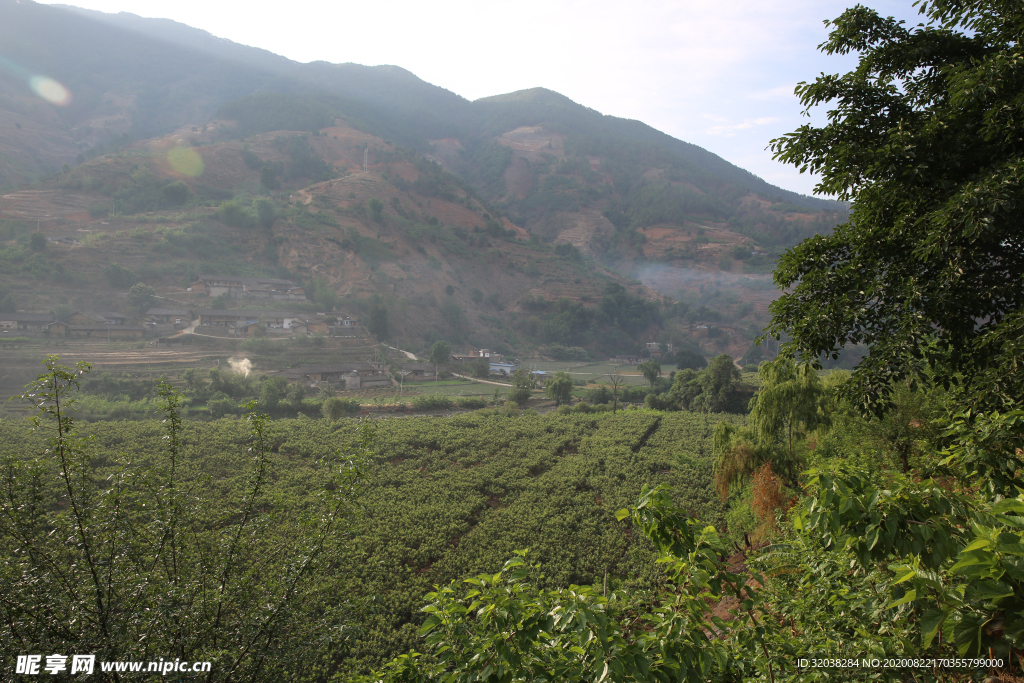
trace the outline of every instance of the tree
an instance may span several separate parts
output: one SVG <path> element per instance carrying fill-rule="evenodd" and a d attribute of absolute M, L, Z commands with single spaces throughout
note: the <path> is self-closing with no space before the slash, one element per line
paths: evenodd
<path fill-rule="evenodd" d="M 153 287 L 140 282 L 132 286 L 129 290 L 127 298 L 130 311 L 136 316 L 140 315 L 153 306 L 154 298 L 157 292 Z"/>
<path fill-rule="evenodd" d="M 17 311 L 16 303 L 11 293 L 5 293 L 0 300 L 0 312 L 12 313 Z"/>
<path fill-rule="evenodd" d="M 262 409 L 269 411 L 276 411 L 282 399 L 286 398 L 288 387 L 288 381 L 283 377 L 266 377 L 262 383 L 259 396 L 259 404 Z"/>
<path fill-rule="evenodd" d="M 677 369 L 682 370 L 686 369 L 701 370 L 707 366 L 707 360 L 701 355 L 688 349 L 680 349 L 675 356 L 675 362 Z"/>
<path fill-rule="evenodd" d="M 388 314 L 388 310 L 382 298 L 378 294 L 374 294 L 371 298 L 367 326 L 371 334 L 379 341 L 383 341 L 387 339 L 390 333 Z"/>
<path fill-rule="evenodd" d="M 816 428 L 830 424 L 829 397 L 817 372 L 807 364 L 799 365 L 789 358 L 781 357 L 772 362 L 762 364 L 759 370 L 760 390 L 750 401 L 751 410 L 747 421 L 748 429 L 736 429 L 723 420 L 716 428 L 714 438 L 716 488 L 725 497 L 730 486 L 747 480 L 766 463 L 795 490 L 799 490 L 798 474 L 803 468 L 803 459 L 797 455 L 794 443 Z"/>
<path fill-rule="evenodd" d="M 269 229 L 273 226 L 277 216 L 275 207 L 273 201 L 266 197 L 260 197 L 255 200 L 253 204 L 256 211 L 257 218 L 263 227 Z"/>
<path fill-rule="evenodd" d="M 619 390 L 625 382 L 625 377 L 616 370 L 608 375 L 609 383 L 612 387 L 613 399 L 613 414 L 617 413 L 617 403 Z"/>
<path fill-rule="evenodd" d="M 369 208 L 370 208 L 373 220 L 379 223 L 383 222 L 383 215 L 384 203 L 378 198 L 374 197 L 369 200 Z"/>
<path fill-rule="evenodd" d="M 432 345 L 429 356 L 429 360 L 435 367 L 435 384 L 437 383 L 438 367 L 449 362 L 451 355 L 452 347 L 447 341 L 437 341 Z"/>
<path fill-rule="evenodd" d="M 360 409 L 359 403 L 353 399 L 334 397 L 329 397 L 323 400 L 321 409 L 324 418 L 330 421 L 335 421 L 343 417 L 357 413 Z"/>
<path fill-rule="evenodd" d="M 512 389 L 508 393 L 508 399 L 522 407 L 530 398 L 535 385 L 535 381 L 530 371 L 523 367 L 519 367 L 513 374 L 511 378 Z"/>
<path fill-rule="evenodd" d="M 466 316 L 464 312 L 454 299 L 448 297 L 441 306 L 440 312 L 442 318 L 447 326 L 452 338 L 457 341 L 464 338 L 467 324 Z"/>
<path fill-rule="evenodd" d="M 1024 182 L 1024 137 L 1016 115 L 1024 74 L 1017 66 L 1024 54 L 1020 38 L 1024 9 L 1019 3 L 935 0 L 918 4 L 927 23 L 911 28 L 859 5 L 835 19 L 822 51 L 831 54 L 860 53 L 858 68 L 844 75 L 823 75 L 796 88 L 805 107 L 833 104 L 828 123 L 819 128 L 809 124 L 771 143 L 776 158 L 822 176 L 815 192 L 852 202 L 851 218 L 830 235 L 812 237 L 782 255 L 775 273 L 776 284 L 787 292 L 772 304 L 768 336 L 791 335 L 782 352 L 807 359 L 834 358 L 845 344 L 865 344 L 870 352 L 855 369 L 846 393 L 871 412 L 885 412 L 895 379 L 929 380 L 929 368 L 938 384 L 974 383 L 976 400 L 992 404 L 1020 401 L 1021 386 L 1008 374 L 995 371 L 1010 349 L 1007 328 L 1021 326 L 1024 301 L 1024 234 L 1020 229 Z"/>
<path fill-rule="evenodd" d="M 166 205 L 177 207 L 181 206 L 186 202 L 191 193 L 189 188 L 183 181 L 177 181 L 164 186 L 161 191 Z"/>
<path fill-rule="evenodd" d="M 550 399 L 554 400 L 557 406 L 569 403 L 572 397 L 573 382 L 571 377 L 565 371 L 559 371 L 550 379 L 545 387 L 545 393 Z"/>
<path fill-rule="evenodd" d="M 700 410 L 708 412 L 740 412 L 742 406 L 738 403 L 739 395 L 737 385 L 741 378 L 739 370 L 735 366 L 731 356 L 723 354 L 712 359 L 707 368 L 698 377 L 698 381 L 701 391 L 699 400 Z"/>
<path fill-rule="evenodd" d="M 260 185 L 267 190 L 276 190 L 281 187 L 281 183 L 277 176 L 275 169 L 269 166 L 265 166 L 261 169 L 260 176 Z"/>
<path fill-rule="evenodd" d="M 661 366 L 657 361 L 649 360 L 639 364 L 638 368 L 653 389 L 657 381 L 661 374 Z"/>
<path fill-rule="evenodd" d="M 783 357 L 764 364 L 759 368 L 760 390 L 751 400 L 751 410 L 748 420 L 757 441 L 766 447 L 784 440 L 790 463 L 795 462 L 794 438 L 802 438 L 803 434 L 820 426 L 829 424 L 827 395 L 818 373 L 808 365 L 798 365 L 791 359 Z M 796 469 L 790 468 L 791 481 L 795 481 Z"/>
<path fill-rule="evenodd" d="M 85 362 L 68 369 L 50 356 L 45 371 L 22 396 L 36 411 L 35 428 L 49 439 L 37 454 L 7 450 L 0 457 L 0 537 L 5 559 L 0 568 L 6 617 L 0 624 L 0 646 L 7 652 L 26 642 L 46 653 L 95 653 L 99 679 L 117 680 L 100 673 L 99 661 L 122 660 L 151 661 L 171 655 L 188 661 L 218 661 L 206 681 L 279 681 L 309 667 L 309 646 L 327 624 L 344 624 L 344 611 L 322 592 L 323 580 L 341 559 L 335 545 L 343 542 L 344 522 L 357 498 L 372 439 L 368 424 L 362 430 L 357 443 L 329 456 L 316 468 L 324 483 L 315 494 L 293 500 L 274 483 L 273 423 L 250 404 L 244 434 L 248 475 L 237 496 L 226 499 L 199 463 L 189 462 L 180 412 L 182 396 L 168 383 L 159 383 L 164 432 L 163 449 L 131 463 L 99 457 L 72 417 L 75 392 L 91 368 Z"/>
<path fill-rule="evenodd" d="M 485 379 L 490 375 L 490 364 L 486 359 L 482 358 L 471 361 L 467 364 L 473 377 Z"/>
<path fill-rule="evenodd" d="M 126 269 L 115 263 L 110 263 L 104 269 L 104 274 L 112 286 L 119 288 L 129 287 L 133 282 L 137 282 L 137 275 L 130 270 Z"/>
<path fill-rule="evenodd" d="M 41 233 L 35 232 L 30 235 L 29 246 L 34 251 L 43 251 L 47 244 L 47 238 Z"/>

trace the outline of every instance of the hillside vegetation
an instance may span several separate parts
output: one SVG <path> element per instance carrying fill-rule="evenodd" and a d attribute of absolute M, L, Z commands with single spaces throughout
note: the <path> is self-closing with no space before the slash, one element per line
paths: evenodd
<path fill-rule="evenodd" d="M 782 191 L 704 150 L 636 122 L 604 116 L 551 91 L 535 89 L 470 102 L 396 67 L 300 64 L 171 22 L 4 0 L 0 7 L 5 55 L 27 72 L 47 74 L 72 93 L 69 102 L 46 102 L 12 71 L 0 76 L 0 185 L 10 192 L 0 200 L 8 268 L 0 282 L 22 309 L 50 310 L 57 306 L 117 308 L 118 302 L 99 274 L 114 271 L 154 285 L 173 298 L 198 273 L 275 274 L 303 281 L 319 310 L 345 304 L 347 314 L 364 313 L 372 296 L 382 297 L 392 318 L 388 336 L 410 345 L 437 340 L 532 352 L 543 344 L 583 345 L 598 355 L 638 352 L 640 342 L 691 339 L 709 356 L 724 350 L 741 357 L 764 322 L 772 295 L 766 276 L 781 250 L 844 219 L 840 205 Z M 609 282 L 647 287 L 629 292 L 662 308 L 649 325 L 604 333 L 567 328 L 519 302 L 540 297 L 563 313 L 569 303 L 594 308 Z M 89 241 L 74 258 L 53 249 L 44 256 L 19 249 L 32 232 Z M 693 325 L 709 322 L 724 326 L 725 338 L 702 340 Z M 118 239 L 131 231 L 137 241 Z"/>

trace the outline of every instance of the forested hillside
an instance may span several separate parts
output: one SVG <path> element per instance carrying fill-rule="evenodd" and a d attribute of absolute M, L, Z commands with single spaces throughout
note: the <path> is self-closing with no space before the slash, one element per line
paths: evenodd
<path fill-rule="evenodd" d="M 30 228 L 57 239 L 103 230 L 105 204 L 125 228 L 144 229 L 155 217 L 180 228 L 189 208 L 197 226 L 205 208 L 230 200 L 246 208 L 262 195 L 279 207 L 303 188 L 302 200 L 338 201 L 321 182 L 361 170 L 363 148 L 380 189 L 354 191 L 361 229 L 379 239 L 377 225 L 393 211 L 399 219 L 476 232 L 474 240 L 503 240 L 489 249 L 532 282 L 509 286 L 458 273 L 431 283 L 434 301 L 391 300 L 389 310 L 403 309 L 394 328 L 407 341 L 443 337 L 463 343 L 457 312 L 445 311 L 436 291 L 465 284 L 459 306 L 480 334 L 471 343 L 532 352 L 543 344 L 581 345 L 597 353 L 637 353 L 643 341 L 691 340 L 709 356 L 723 350 L 742 357 L 765 320 L 772 289 L 766 277 L 781 250 L 812 234 L 827 234 L 844 216 L 843 206 L 778 189 L 707 151 L 637 122 L 605 116 L 546 89 L 533 89 L 469 102 L 398 67 L 295 62 L 172 22 L 4 0 L 0 34 L 7 66 L 0 74 L 0 188 L 14 190 L 0 201 L 5 237 L 27 241 Z M 664 314 L 665 322 L 629 330 L 597 349 L 599 335 L 564 331 L 518 305 L 523 296 L 542 297 L 552 307 L 562 297 L 592 307 L 604 284 L 578 282 L 585 273 L 646 286 L 643 299 L 667 297 L 684 305 Z M 395 298 L 394 282 L 376 279 L 356 293 L 349 277 L 365 281 L 367 273 L 339 273 L 329 239 L 293 263 L 283 258 L 280 243 L 251 251 L 234 247 L 231 274 L 286 267 L 293 278 L 326 278 L 314 291 L 354 296 L 360 308 L 371 295 Z M 556 255 L 576 272 L 568 278 L 546 278 L 546 267 L 505 247 L 509 235 Z M 95 275 L 51 263 L 32 271 L 50 280 L 72 282 L 79 299 L 94 291 Z M 105 296 L 74 304 L 67 294 L 52 292 L 17 304 L 50 310 L 57 305 L 97 305 Z M 694 323 L 722 324 L 729 341 L 715 347 L 692 335 Z M 191 171 L 168 163 L 171 146 L 183 146 L 176 159 L 198 154 L 204 163 Z M 471 217 L 428 205 L 435 201 L 463 203 L 478 215 Z M 388 252 L 365 248 L 361 268 L 374 267 Z M 14 272 L 0 286 L 40 292 Z M 475 318 L 470 295 L 494 303 Z M 192 267 L 175 267 L 175 280 L 203 270 L 193 259 Z M 288 229 L 270 239 L 298 240 L 298 230 Z M 137 167 L 146 167 L 156 178 L 128 177 Z M 348 234 L 329 235 L 338 243 L 357 244 Z M 382 212 L 369 213 L 370 199 L 384 201 Z M 167 193 L 162 188 L 178 180 L 188 187 Z M 166 276 L 148 278 L 158 288 L 171 284 Z M 504 310 L 524 313 L 510 321 Z M 163 214 L 135 220 L 141 212 Z M 142 266 L 130 270 L 146 279 Z"/>

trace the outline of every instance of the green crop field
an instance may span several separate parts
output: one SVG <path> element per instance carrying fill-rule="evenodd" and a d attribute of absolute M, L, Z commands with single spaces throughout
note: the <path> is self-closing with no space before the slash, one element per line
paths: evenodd
<path fill-rule="evenodd" d="M 377 435 L 374 455 L 358 505 L 362 509 L 337 540 L 340 559 L 323 589 L 332 595 L 344 595 L 350 607 L 346 617 L 352 635 L 330 655 L 344 671 L 365 670 L 417 645 L 423 596 L 435 585 L 478 572 L 496 572 L 516 549 L 531 548 L 531 556 L 543 563 L 550 586 L 600 583 L 606 574 L 612 587 L 652 588 L 663 580 L 649 545 L 613 516 L 616 510 L 633 503 L 644 485 L 667 483 L 678 493 L 680 504 L 720 525 L 725 511 L 711 486 L 710 436 L 718 416 L 634 410 L 617 413 L 507 416 L 486 411 L 447 418 L 384 419 L 373 422 Z M 269 497 L 281 509 L 300 508 L 324 486 L 313 463 L 356 438 L 357 421 L 332 422 L 302 418 L 276 421 L 269 464 Z M 216 499 L 236 500 L 246 483 L 245 421 L 228 418 L 205 423 L 185 422 L 183 467 L 196 479 L 209 477 Z M 109 471 L 119 458 L 146 468 L 163 449 L 161 424 L 156 421 L 110 421 L 83 425 L 97 459 L 97 474 Z M 37 453 L 43 449 L 42 434 L 29 432 L 27 420 L 0 420 L 0 458 Z"/>

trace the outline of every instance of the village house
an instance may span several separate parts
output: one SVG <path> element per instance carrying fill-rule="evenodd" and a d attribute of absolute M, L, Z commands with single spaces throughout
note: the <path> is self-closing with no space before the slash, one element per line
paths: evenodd
<path fill-rule="evenodd" d="M 441 365 L 437 367 L 437 375 L 435 373 L 435 365 L 428 363 L 412 363 L 400 366 L 403 373 L 408 372 L 405 377 L 405 381 L 434 380 L 438 374 L 448 372 L 448 367 Z"/>
<path fill-rule="evenodd" d="M 81 338 L 116 339 L 135 339 L 142 338 L 145 334 L 144 326 L 122 325 L 109 323 L 76 325 L 65 323 L 61 321 L 56 321 L 49 324 L 47 330 L 50 335 Z"/>
<path fill-rule="evenodd" d="M 224 295 L 234 298 L 258 298 L 280 300 L 306 300 L 305 290 L 292 281 L 272 278 L 215 275 L 201 275 L 197 281 L 191 284 L 190 290 L 204 292 L 212 297 Z"/>
<path fill-rule="evenodd" d="M 514 373 L 518 366 L 512 363 L 498 362 L 491 362 L 489 365 L 489 374 L 502 377 L 506 377 Z"/>
<path fill-rule="evenodd" d="M 305 365 L 286 370 L 282 373 L 288 381 L 299 383 L 308 388 L 315 388 L 323 385 L 332 386 L 348 390 L 381 386 L 388 386 L 393 383 L 392 378 L 378 365 L 366 362 Z"/>
<path fill-rule="evenodd" d="M 673 351 L 673 345 L 669 343 L 665 345 L 666 349 L 663 353 L 661 348 L 661 344 L 657 342 L 645 342 L 645 347 L 651 357 L 660 357 L 664 354 L 671 354 Z"/>
<path fill-rule="evenodd" d="M 293 334 L 310 336 L 315 335 L 327 335 L 331 330 L 331 326 L 326 323 L 323 317 L 315 316 L 310 317 L 302 316 L 292 321 L 289 329 L 291 329 Z"/>
<path fill-rule="evenodd" d="M 277 329 L 286 329 L 290 327 L 293 321 L 299 318 L 298 314 L 287 312 L 264 311 L 254 310 L 200 309 L 197 313 L 200 319 L 200 326 L 239 328 L 256 323 L 268 328 Z"/>
<path fill-rule="evenodd" d="M 463 354 L 452 354 L 452 359 L 458 361 L 474 360 L 483 358 L 493 362 L 501 362 L 503 355 L 486 349 L 475 349 Z"/>
<path fill-rule="evenodd" d="M 145 316 L 146 321 L 158 325 L 173 325 L 177 329 L 181 329 L 188 326 L 194 318 L 193 310 L 181 308 L 152 308 L 146 311 Z"/>
<path fill-rule="evenodd" d="M 43 331 L 55 319 L 53 313 L 8 313 L 0 312 L 0 329 L 7 331 L 10 330 L 33 331 Z"/>

